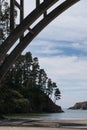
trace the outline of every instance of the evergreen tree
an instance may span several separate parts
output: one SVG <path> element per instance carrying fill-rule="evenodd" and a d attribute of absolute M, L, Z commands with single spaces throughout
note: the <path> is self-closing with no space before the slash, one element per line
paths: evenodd
<path fill-rule="evenodd" d="M 58 87 L 57 89 L 56 87 L 54 95 L 55 97 L 55 103 L 57 99 L 58 100 L 59 100 L 61 95 L 60 96 L 61 93 Z"/>
<path fill-rule="evenodd" d="M 44 107 L 45 102 L 47 102 L 46 100 L 50 101 L 45 97 L 47 95 L 47 97 L 51 97 L 51 96 L 54 92 L 55 100 L 61 99 L 60 98 L 60 92 L 55 82 L 51 82 L 53 81 L 49 78 L 48 79 L 46 72 L 45 73 L 44 69 L 40 69 L 40 67 L 39 62 L 37 57 L 33 58 L 30 52 L 29 52 L 24 55 L 20 55 L 16 61 L 9 70 L 5 79 L 3 83 L 0 88 L 0 95 L 2 95 L 0 98 L 0 106 L 4 106 L 3 107 L 3 108 L 7 108 L 7 113 L 8 112 L 11 112 L 10 107 L 10 103 L 12 104 L 12 111 L 15 112 L 22 112 L 26 110 L 27 112 L 34 111 L 41 111 Z M 17 97 L 19 94 L 19 98 L 16 98 L 14 95 L 15 93 Z M 8 102 L 7 98 L 9 99 L 9 98 L 13 100 L 9 100 L 10 102 Z M 25 108 L 25 110 L 23 106 L 22 106 L 22 102 L 24 104 Z M 1 107 L 0 111 L 1 110 L 2 111 L 2 107 Z M 6 110 L 6 109 L 3 109 L 3 111 Z M 15 106 L 13 105 L 14 103 L 15 105 Z M 5 103 L 5 107 L 4 105 Z M 44 95 L 45 93 L 45 96 Z M 22 108 L 23 107 L 23 110 Z"/>
<path fill-rule="evenodd" d="M 33 81 L 34 85 L 38 85 L 38 80 L 39 72 L 38 74 L 39 70 L 39 65 L 38 58 L 36 57 L 33 58 L 32 67 L 32 74 L 31 74 L 33 78 Z"/>
<path fill-rule="evenodd" d="M 47 75 L 45 71 L 43 70 L 45 69 L 40 69 L 39 71 L 38 82 L 38 86 L 39 86 L 41 90 L 45 92 L 46 91 L 46 87 Z"/>
<path fill-rule="evenodd" d="M 29 52 L 27 52 L 24 56 L 24 62 L 22 72 L 23 70 L 23 85 L 26 86 L 27 82 L 30 82 L 28 81 L 32 79 L 32 73 L 31 75 L 32 69 L 32 62 L 33 58 L 32 60 L 32 54 Z"/>
<path fill-rule="evenodd" d="M 46 92 L 48 96 L 51 96 L 53 91 L 52 82 L 53 81 L 49 78 L 48 77 L 47 86 L 47 92 Z"/>

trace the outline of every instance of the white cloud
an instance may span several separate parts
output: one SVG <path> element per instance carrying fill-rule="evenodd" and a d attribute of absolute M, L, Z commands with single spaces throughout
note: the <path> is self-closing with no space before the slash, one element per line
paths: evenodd
<path fill-rule="evenodd" d="M 72 46 L 74 48 L 82 51 L 87 52 L 87 40 L 85 41 L 83 41 L 79 43 L 80 42 L 76 43 L 73 43 Z"/>
<path fill-rule="evenodd" d="M 72 79 L 86 79 L 87 81 L 87 77 L 86 74 L 87 76 L 86 70 L 87 72 L 87 61 L 85 59 L 81 59 L 77 57 L 64 56 L 60 57 L 62 56 L 58 56 L 54 57 L 51 57 L 53 58 L 49 57 L 41 58 L 41 57 L 39 58 L 41 66 L 43 66 L 44 69 L 45 67 L 48 73 L 50 77 L 51 75 L 53 78 L 54 79 L 58 77 L 61 78 L 69 80 Z"/>
<path fill-rule="evenodd" d="M 80 40 L 86 38 L 87 40 L 87 28 L 86 30 L 87 25 L 86 18 L 87 20 L 87 15 L 84 16 L 85 12 L 87 12 L 87 8 L 83 7 L 85 6 L 85 4 L 84 0 L 78 3 L 74 6 L 70 8 L 61 15 L 55 19 L 52 23 L 48 25 L 49 26 L 45 28 L 39 36 L 43 38 L 54 38 L 58 40 L 65 40 L 67 39 L 72 40 L 76 39 L 74 40 Z"/>

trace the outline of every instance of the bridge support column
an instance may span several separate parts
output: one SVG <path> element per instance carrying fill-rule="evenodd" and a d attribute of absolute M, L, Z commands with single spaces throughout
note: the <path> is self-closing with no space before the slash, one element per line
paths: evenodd
<path fill-rule="evenodd" d="M 40 0 L 36 0 L 36 6 L 37 8 L 40 4 Z"/>
<path fill-rule="evenodd" d="M 14 27 L 15 23 L 15 5 L 20 11 L 20 21 L 19 25 L 21 23 L 24 18 L 24 0 L 20 0 L 20 4 L 15 0 L 10 0 L 10 32 L 12 32 L 14 30 L 15 26 Z"/>
<path fill-rule="evenodd" d="M 14 14 L 15 16 L 14 11 L 15 0 L 10 0 L 10 34 L 14 29 L 14 16 L 15 18 Z"/>
<path fill-rule="evenodd" d="M 24 0 L 20 0 L 20 8 L 21 6 L 20 11 L 20 23 L 23 21 L 24 17 Z M 20 38 L 20 42 L 24 36 L 24 34 L 22 34 Z"/>
<path fill-rule="evenodd" d="M 37 8 L 40 4 L 40 0 L 36 0 L 36 6 Z M 44 12 L 44 18 L 47 14 L 47 11 Z M 44 0 L 45 3 L 47 0 Z"/>
<path fill-rule="evenodd" d="M 46 17 L 47 13 L 47 11 L 44 12 L 44 17 Z M 46 0 L 43 1 L 45 2 Z"/>

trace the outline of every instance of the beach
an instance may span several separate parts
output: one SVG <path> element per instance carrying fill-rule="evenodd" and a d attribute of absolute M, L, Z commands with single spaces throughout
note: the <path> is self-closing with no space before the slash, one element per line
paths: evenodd
<path fill-rule="evenodd" d="M 66 129 L 68 128 L 39 128 L 27 127 L 0 127 L 0 130 L 68 130 Z M 75 130 L 82 130 L 80 129 L 74 129 Z M 73 130 L 71 129 L 67 129 L 69 130 Z M 85 129 L 84 128 L 84 130 L 85 130 Z"/>
<path fill-rule="evenodd" d="M 48 120 L 49 121 L 45 120 L 47 121 L 43 120 L 31 120 L 33 121 L 27 120 L 20 120 L 16 121 L 10 121 L 0 122 L 0 130 L 68 130 L 66 129 L 70 130 L 74 129 L 75 130 L 79 130 L 84 129 L 82 130 L 87 130 L 87 120 L 54 120 L 56 121 L 52 120 L 54 121 L 50 120 L 52 121 Z"/>

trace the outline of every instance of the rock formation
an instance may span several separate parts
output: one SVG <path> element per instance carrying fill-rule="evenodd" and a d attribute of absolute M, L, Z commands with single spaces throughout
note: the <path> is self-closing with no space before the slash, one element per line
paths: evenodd
<path fill-rule="evenodd" d="M 79 102 L 77 103 L 73 106 L 68 109 L 77 109 L 86 110 L 87 108 L 87 101 L 83 101 L 85 102 Z"/>

